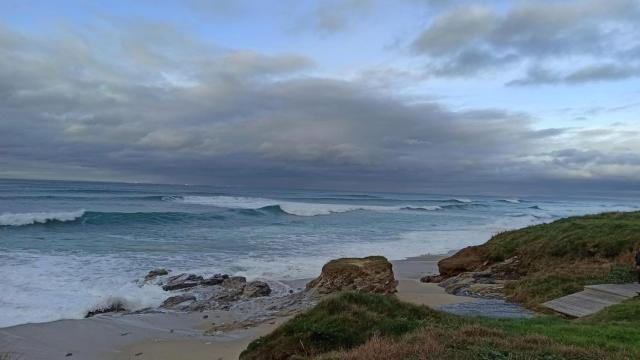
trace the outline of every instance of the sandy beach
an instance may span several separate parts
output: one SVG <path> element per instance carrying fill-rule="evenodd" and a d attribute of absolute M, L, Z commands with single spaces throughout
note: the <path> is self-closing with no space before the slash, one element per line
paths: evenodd
<path fill-rule="evenodd" d="M 20 354 L 22 360 L 76 359 L 99 360 L 151 359 L 164 360 L 184 358 L 187 353 L 189 359 L 236 359 L 251 341 L 268 333 L 288 319 L 288 316 L 267 319 L 259 324 L 243 326 L 242 321 L 247 314 L 233 311 L 212 311 L 188 313 L 155 313 L 99 316 L 80 320 L 64 320 L 46 323 L 22 325 L 0 329 L 0 348 Z M 393 262 L 395 275 L 399 281 L 397 297 L 404 301 L 434 307 L 446 304 L 469 302 L 475 299 L 446 294 L 437 284 L 420 283 L 418 278 L 426 274 L 437 273 L 437 261 L 443 257 L 427 255 Z M 203 332 L 213 325 L 240 324 L 232 327 L 230 331 L 220 331 L 208 336 Z"/>

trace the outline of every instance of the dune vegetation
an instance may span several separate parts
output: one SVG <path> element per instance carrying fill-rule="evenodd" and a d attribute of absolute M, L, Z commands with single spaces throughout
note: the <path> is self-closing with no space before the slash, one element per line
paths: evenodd
<path fill-rule="evenodd" d="M 402 302 L 391 296 L 356 293 L 343 293 L 325 300 L 309 311 L 297 316 L 268 335 L 252 342 L 242 355 L 242 359 L 439 359 L 640 359 L 640 300 L 633 300 L 613 307 L 590 318 L 572 321 L 552 316 L 542 316 L 531 319 L 495 319 L 457 316 Z"/>
<path fill-rule="evenodd" d="M 485 244 L 466 249 L 443 261 L 455 264 L 458 271 L 473 270 L 465 267 L 466 263 L 475 270 L 518 257 L 517 265 L 512 271 L 518 274 L 518 278 L 505 286 L 506 297 L 510 300 L 538 310 L 540 303 L 562 296 L 582 290 L 583 286 L 601 283 L 626 283 L 636 280 L 633 265 L 634 251 L 640 248 L 640 212 L 616 212 L 561 219 L 549 224 L 543 224 L 497 234 Z"/>

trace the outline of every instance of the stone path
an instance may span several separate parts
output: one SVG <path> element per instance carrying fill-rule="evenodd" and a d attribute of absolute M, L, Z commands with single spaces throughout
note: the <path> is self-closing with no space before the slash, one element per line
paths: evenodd
<path fill-rule="evenodd" d="M 547 302 L 542 305 L 557 312 L 573 317 L 581 317 L 593 314 L 609 306 L 617 304 L 626 300 L 640 295 L 640 284 L 603 284 L 586 286 L 583 291 L 556 299 Z"/>

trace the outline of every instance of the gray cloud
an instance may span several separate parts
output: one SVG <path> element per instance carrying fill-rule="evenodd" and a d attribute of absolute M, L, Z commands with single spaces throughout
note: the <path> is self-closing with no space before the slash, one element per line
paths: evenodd
<path fill-rule="evenodd" d="M 608 180 L 619 176 L 640 178 L 640 168 L 635 161 L 622 162 L 615 156 L 638 157 L 638 147 L 631 134 L 620 131 L 606 136 L 606 147 L 600 134 L 588 134 L 562 129 L 533 129 L 530 116 L 498 109 L 453 110 L 434 102 L 411 102 L 359 80 L 345 80 L 307 76 L 305 72 L 313 66 L 313 60 L 293 54 L 265 55 L 249 51 L 222 49 L 197 41 L 166 24 L 118 22 L 92 32 L 58 32 L 41 38 L 25 36 L 2 27 L 0 33 L 0 176 L 62 177 L 139 179 L 173 182 L 227 183 L 272 186 L 290 185 L 392 188 L 398 180 L 412 187 L 473 182 L 520 181 L 534 175 L 558 179 L 582 178 L 587 174 Z M 568 161 L 566 149 L 609 149 L 609 157 L 576 171 L 577 160 Z"/>
<path fill-rule="evenodd" d="M 617 80 L 638 76 L 639 58 L 634 55 L 640 45 L 640 3 L 635 0 L 572 0 L 568 1 L 533 1 L 516 3 L 503 14 L 492 7 L 466 4 L 458 6 L 436 17 L 414 41 L 411 47 L 415 54 L 428 58 L 428 71 L 435 76 L 465 76 L 503 67 L 508 64 L 532 64 L 528 77 L 513 81 L 512 85 L 526 85 L 561 82 L 574 84 L 592 81 Z M 583 64 L 581 68 L 561 71 L 562 67 L 574 65 L 576 61 Z M 559 66 L 553 70 L 540 70 Z"/>
<path fill-rule="evenodd" d="M 356 20 L 367 14 L 374 5 L 374 0 L 329 0 L 320 2 L 311 12 L 305 15 L 295 29 L 309 29 L 324 34 L 333 34 L 344 31 Z"/>
<path fill-rule="evenodd" d="M 565 74 L 555 72 L 537 66 L 531 67 L 527 73 L 526 77 L 510 81 L 507 85 L 512 86 L 539 85 L 544 84 L 554 84 L 558 83 L 577 84 L 591 82 L 616 80 L 640 77 L 640 65 L 636 66 L 632 65 L 609 63 L 604 64 L 593 64 Z"/>

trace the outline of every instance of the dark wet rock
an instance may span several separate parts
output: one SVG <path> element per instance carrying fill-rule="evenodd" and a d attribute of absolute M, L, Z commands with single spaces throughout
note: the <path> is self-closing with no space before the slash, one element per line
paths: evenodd
<path fill-rule="evenodd" d="M 443 276 L 439 275 L 427 275 L 421 278 L 420 277 L 420 281 L 424 283 L 438 283 L 442 281 L 444 279 Z"/>
<path fill-rule="evenodd" d="M 169 271 L 163 268 L 157 268 L 152 270 L 145 276 L 144 281 L 147 282 L 153 280 L 158 277 L 161 276 L 168 275 Z"/>
<path fill-rule="evenodd" d="M 225 274 L 217 274 L 207 278 L 206 278 L 202 281 L 201 281 L 200 285 L 207 286 L 216 285 L 220 284 L 225 280 L 229 278 L 229 276 Z"/>
<path fill-rule="evenodd" d="M 520 263 L 519 257 L 514 257 L 501 262 L 497 263 L 480 270 L 460 273 L 441 281 L 439 285 L 444 288 L 447 293 L 456 295 L 467 296 L 490 299 L 501 299 L 505 297 L 504 292 L 505 285 L 521 276 L 517 269 Z"/>
<path fill-rule="evenodd" d="M 307 284 L 306 291 L 321 294 L 328 294 L 343 291 L 352 291 L 370 293 L 391 294 L 396 292 L 397 280 L 395 280 L 392 265 L 385 257 L 379 256 L 373 256 L 362 258 L 344 258 L 331 261 L 324 265 L 320 276 Z"/>
<path fill-rule="evenodd" d="M 241 276 L 231 276 L 233 277 L 229 277 L 223 281 L 220 285 L 223 287 L 230 289 L 237 289 L 242 290 L 246 284 L 246 278 Z"/>
<path fill-rule="evenodd" d="M 109 313 L 126 312 L 127 310 L 124 304 L 118 301 L 106 307 L 98 308 L 88 312 L 85 316 L 85 318 L 88 318 L 96 315 Z"/>
<path fill-rule="evenodd" d="M 186 303 L 184 302 L 192 301 L 196 301 L 196 297 L 194 295 L 190 294 L 180 294 L 182 295 L 173 296 L 168 298 L 162 303 L 161 307 L 169 309 L 172 309 L 179 305 Z"/>
<path fill-rule="evenodd" d="M 244 287 L 242 295 L 249 298 L 256 297 L 270 296 L 272 290 L 266 282 L 260 281 L 251 281 Z"/>
<path fill-rule="evenodd" d="M 176 290 L 194 287 L 200 285 L 204 279 L 203 277 L 198 275 L 190 274 L 183 273 L 169 278 L 166 283 L 162 286 L 163 290 L 168 291 Z"/>

